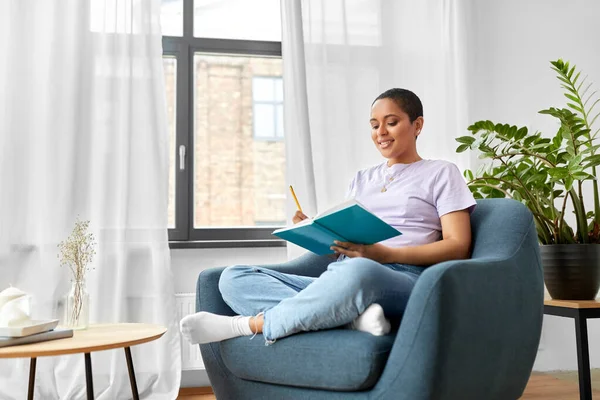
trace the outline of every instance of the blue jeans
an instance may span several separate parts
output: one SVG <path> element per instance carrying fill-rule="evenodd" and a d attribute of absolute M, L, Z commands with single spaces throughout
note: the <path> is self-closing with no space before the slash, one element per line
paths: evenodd
<path fill-rule="evenodd" d="M 336 261 L 332 261 L 324 272 L 317 278 L 283 273 L 261 267 L 238 265 L 226 268 L 220 277 L 219 288 L 224 301 L 238 315 L 251 316 L 264 313 L 263 335 L 268 345 L 278 339 L 298 332 L 334 328 L 350 323 L 370 305 L 376 303 L 381 305 L 387 318 L 400 317 L 404 311 L 410 294 L 423 267 L 399 264 L 382 264 L 366 258 L 347 258 L 343 256 Z"/>

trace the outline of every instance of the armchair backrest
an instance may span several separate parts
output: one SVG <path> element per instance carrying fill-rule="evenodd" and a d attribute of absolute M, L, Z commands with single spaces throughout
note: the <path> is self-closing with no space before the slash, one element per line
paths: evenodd
<path fill-rule="evenodd" d="M 533 221 L 532 213 L 522 204 L 516 201 L 507 199 L 486 199 L 479 201 L 471 217 L 473 243 L 472 254 L 472 259 L 483 258 L 496 258 L 503 259 L 515 253 L 523 243 L 524 239 L 530 231 Z M 537 246 L 537 240 L 529 240 L 527 244 Z"/>
<path fill-rule="evenodd" d="M 508 199 L 480 199 L 472 217 L 474 245 L 472 258 L 441 263 L 427 268 L 418 280 L 409 300 L 396 340 L 382 376 L 374 389 L 374 398 L 389 398 L 395 393 L 402 393 L 402 399 L 473 399 L 502 400 L 520 397 L 529 378 L 539 343 L 543 314 L 543 279 L 536 231 L 531 213 L 522 203 Z"/>

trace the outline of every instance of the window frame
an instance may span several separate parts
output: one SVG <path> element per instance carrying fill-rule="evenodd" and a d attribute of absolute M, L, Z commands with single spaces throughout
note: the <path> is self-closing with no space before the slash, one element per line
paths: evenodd
<path fill-rule="evenodd" d="M 281 42 L 204 38 L 198 38 L 193 36 L 194 10 L 194 0 L 183 0 L 183 36 L 162 36 L 163 56 L 173 56 L 177 59 L 176 82 L 176 103 L 175 130 L 176 134 L 175 199 L 175 228 L 168 228 L 169 242 L 171 248 L 186 248 L 190 247 L 211 248 L 234 247 L 276 247 L 285 246 L 286 242 L 273 236 L 271 232 L 280 226 L 194 228 L 193 223 L 194 209 L 193 194 L 194 152 L 189 150 L 194 148 L 193 79 L 193 59 L 195 53 L 231 55 L 282 57 Z M 185 169 L 181 170 L 179 166 L 180 161 L 179 150 L 180 146 L 186 146 Z"/>

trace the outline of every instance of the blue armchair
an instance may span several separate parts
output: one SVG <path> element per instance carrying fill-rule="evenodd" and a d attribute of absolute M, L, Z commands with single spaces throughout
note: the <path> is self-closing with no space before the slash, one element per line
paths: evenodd
<path fill-rule="evenodd" d="M 262 337 L 243 337 L 200 346 L 210 381 L 218 400 L 269 399 L 391 399 L 424 400 L 443 399 L 506 400 L 520 398 L 529 378 L 539 343 L 543 314 L 543 278 L 536 231 L 532 215 L 527 208 L 517 201 L 506 199 L 481 199 L 471 217 L 474 245 L 471 259 L 445 262 L 427 268 L 417 281 L 398 329 L 385 336 L 377 337 L 363 332 L 341 329 L 302 333 L 278 340 L 274 345 L 266 346 Z M 223 301 L 218 290 L 218 280 L 223 268 L 212 268 L 199 274 L 197 289 L 197 310 L 229 315 L 235 315 Z M 331 260 L 313 255 L 304 255 L 316 259 L 311 269 L 300 269 L 295 261 L 267 267 L 290 273 L 319 277 Z"/>

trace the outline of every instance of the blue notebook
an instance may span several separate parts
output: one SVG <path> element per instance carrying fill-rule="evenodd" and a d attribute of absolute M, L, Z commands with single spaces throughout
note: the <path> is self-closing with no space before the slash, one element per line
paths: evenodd
<path fill-rule="evenodd" d="M 358 244 L 372 244 L 400 235 L 400 232 L 369 211 L 356 200 L 351 199 L 316 216 L 302 221 L 292 226 L 276 230 L 271 234 L 302 247 L 318 255 L 332 254 L 334 253 L 330 248 L 335 240 L 350 242 Z"/>

